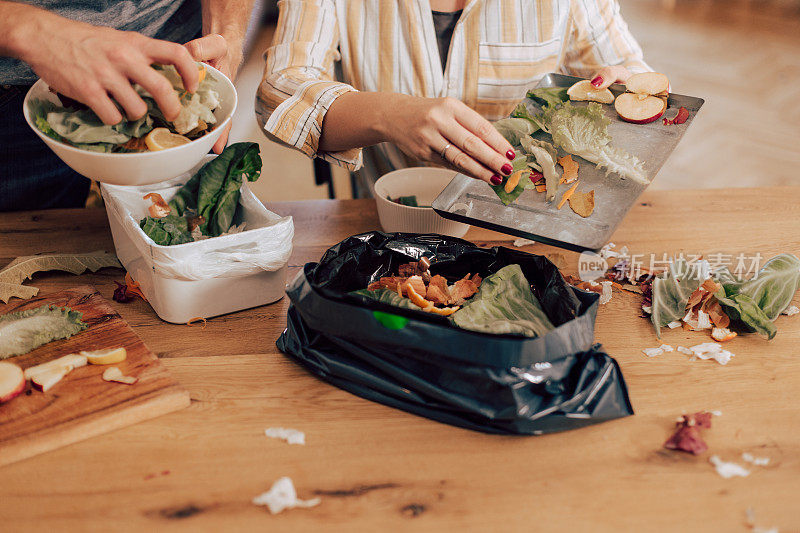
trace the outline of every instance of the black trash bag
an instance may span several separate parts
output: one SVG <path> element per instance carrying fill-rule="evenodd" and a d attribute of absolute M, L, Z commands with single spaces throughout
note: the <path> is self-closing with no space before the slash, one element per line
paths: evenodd
<path fill-rule="evenodd" d="M 319 263 L 308 263 L 286 290 L 290 300 L 286 329 L 277 341 L 278 348 L 318 377 L 359 396 L 450 424 L 491 433 L 538 434 L 572 429 L 633 414 L 624 380 L 617 363 L 594 342 L 594 324 L 599 296 L 567 285 L 557 268 L 545 257 L 501 247 L 483 249 L 465 240 L 436 235 L 388 234 L 376 231 L 353 236 L 330 248 Z M 485 277 L 507 265 L 518 263 L 555 328 L 541 337 L 529 338 L 514 334 L 492 334 L 469 331 L 453 326 L 447 318 L 417 310 L 400 308 L 350 293 L 397 271 L 398 265 L 424 257 L 431 259 L 431 274 L 440 274 L 453 281 L 473 272 Z"/>

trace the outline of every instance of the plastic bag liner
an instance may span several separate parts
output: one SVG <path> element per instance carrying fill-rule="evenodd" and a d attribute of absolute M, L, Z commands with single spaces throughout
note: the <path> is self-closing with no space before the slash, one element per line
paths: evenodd
<path fill-rule="evenodd" d="M 319 263 L 307 263 L 286 290 L 291 300 L 286 329 L 277 341 L 278 348 L 318 377 L 362 397 L 450 424 L 491 433 L 538 434 L 572 429 L 633 414 L 626 387 L 617 362 L 602 351 L 601 346 L 592 342 L 599 295 L 571 287 L 547 258 L 501 247 L 482 249 L 461 239 L 432 235 L 372 232 L 350 237 L 328 250 Z M 555 328 L 542 337 L 529 338 L 518 335 L 473 332 L 452 326 L 447 318 L 415 310 L 399 308 L 348 293 L 397 271 L 398 265 L 424 257 L 432 259 L 431 274 L 442 274 L 451 281 L 476 272 L 484 277 L 509 264 L 519 264 Z"/>
<path fill-rule="evenodd" d="M 190 172 L 170 180 L 152 185 L 136 187 L 101 185 L 107 209 L 113 212 L 121 228 L 137 248 L 130 253 L 142 258 L 153 271 L 166 278 L 186 280 L 196 280 L 244 276 L 261 271 L 275 271 L 286 265 L 291 254 L 294 230 L 292 217 L 282 217 L 266 209 L 245 183 L 241 190 L 240 205 L 233 223 L 237 225 L 246 222 L 245 231 L 189 243 L 169 246 L 158 245 L 140 229 L 139 221 L 148 215 L 149 200 L 143 200 L 143 196 L 151 192 L 160 194 L 167 203 L 187 180 L 204 164 L 216 156 L 207 156 L 205 160 Z M 135 258 L 119 257 L 123 264 Z"/>

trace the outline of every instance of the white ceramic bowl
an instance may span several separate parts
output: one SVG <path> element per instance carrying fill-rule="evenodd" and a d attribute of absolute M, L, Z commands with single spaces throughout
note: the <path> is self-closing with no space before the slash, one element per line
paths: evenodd
<path fill-rule="evenodd" d="M 389 172 L 375 182 L 375 193 L 379 218 L 383 229 L 388 232 L 433 233 L 462 238 L 469 229 L 469 225 L 442 218 L 431 207 L 412 207 L 398 204 L 387 199 L 387 197 L 396 198 L 400 196 L 416 195 L 418 204 L 430 206 L 434 200 L 457 174 L 455 171 L 440 168 L 424 167 L 412 167 Z"/>
<path fill-rule="evenodd" d="M 187 172 L 198 164 L 209 152 L 230 121 L 237 105 L 237 94 L 232 82 L 215 68 L 205 64 L 205 68 L 218 80 L 220 106 L 214 112 L 217 122 L 215 128 L 207 134 L 185 145 L 154 152 L 128 153 L 101 153 L 79 149 L 57 141 L 45 135 L 36 127 L 31 118 L 28 105 L 31 100 L 46 99 L 57 103 L 57 98 L 49 89 L 48 85 L 41 79 L 36 82 L 28 92 L 23 103 L 23 111 L 25 119 L 36 134 L 52 149 L 55 154 L 74 170 L 85 177 L 101 182 L 116 185 L 146 185 L 161 182 Z"/>

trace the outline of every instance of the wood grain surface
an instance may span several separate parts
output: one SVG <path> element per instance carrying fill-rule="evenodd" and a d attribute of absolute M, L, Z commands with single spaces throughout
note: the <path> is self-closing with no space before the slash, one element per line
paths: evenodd
<path fill-rule="evenodd" d="M 81 286 L 21 301 L 15 299 L 0 307 L 0 314 L 30 309 L 46 305 L 71 308 L 82 313 L 82 320 L 89 326 L 86 330 L 69 338 L 48 343 L 26 354 L 8 359 L 24 369 L 74 353 L 125 346 L 127 353 L 126 361 L 114 364 L 125 374 L 139 379 L 134 385 L 128 385 L 104 381 L 101 376 L 107 365 L 89 365 L 73 370 L 47 392 L 36 391 L 28 381 L 25 392 L 10 402 L 0 405 L 0 465 L 4 465 L 129 425 L 187 407 L 190 402 L 188 392 L 177 384 L 165 368 L 130 327 L 92 286 Z"/>
<path fill-rule="evenodd" d="M 636 415 L 575 431 L 538 437 L 488 435 L 455 428 L 366 401 L 315 379 L 276 350 L 275 341 L 285 326 L 286 301 L 213 319 L 203 329 L 163 323 L 143 301 L 112 305 L 191 395 L 192 405 L 186 409 L 0 468 L 0 529 L 82 531 L 252 531 L 562 531 L 749 532 L 745 512 L 752 507 L 759 526 L 778 526 L 781 532 L 800 531 L 797 497 L 800 492 L 800 316 L 777 318 L 778 335 L 770 342 L 752 334 L 739 337 L 727 346 L 736 356 L 726 367 L 674 353 L 647 359 L 640 349 L 659 345 L 648 320 L 640 316 L 638 296 L 622 292 L 599 310 L 595 337 L 622 366 Z M 765 259 L 783 251 L 800 254 L 800 188 L 646 192 L 615 233 L 613 241 L 635 253 L 760 253 Z M 103 210 L 82 210 L 0 214 L 0 263 L 35 252 L 113 249 Z M 295 216 L 296 236 L 290 276 L 307 261 L 318 260 L 327 247 L 352 234 L 379 228 L 372 200 L 283 203 L 268 206 L 279 214 Z M 710 451 L 697 457 L 661 448 L 679 414 L 701 410 L 721 410 L 705 434 Z M 282 475 L 293 478 L 300 498 L 322 497 L 319 507 L 286 511 L 275 516 L 249 502 Z M 123 271 L 108 269 L 79 277 L 57 273 L 39 274 L 30 283 L 47 293 L 90 282 L 108 299 Z M 708 462 L 710 454 L 741 463 L 741 452 L 771 458 L 768 467 L 752 467 L 749 478 L 722 479 Z M 287 426 L 306 432 L 305 447 L 265 438 L 265 427 Z M 534 244 L 523 249 L 552 256 L 570 274 L 576 271 L 577 255 Z M 665 331 L 663 343 L 690 345 L 709 340 L 704 332 Z M 512 238 L 474 228 L 466 237 L 482 245 L 511 245 Z"/>

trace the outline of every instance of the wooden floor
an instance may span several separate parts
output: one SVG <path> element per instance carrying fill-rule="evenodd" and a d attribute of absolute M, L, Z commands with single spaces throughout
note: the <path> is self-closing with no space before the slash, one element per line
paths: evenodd
<path fill-rule="evenodd" d="M 800 184 L 800 108 L 796 104 L 800 99 L 800 3 L 739 0 L 677 0 L 673 10 L 663 8 L 663 0 L 621 0 L 623 13 L 632 31 L 644 49 L 646 58 L 652 67 L 669 75 L 675 92 L 702 97 L 707 101 L 696 120 L 651 187 L 660 189 L 740 187 Z"/>
<path fill-rule="evenodd" d="M 651 187 L 655 189 L 712 188 L 800 184 L 800 11 L 800 3 L 795 0 L 620 0 L 624 16 L 653 68 L 669 75 L 675 92 L 703 97 L 706 103 L 696 120 Z M 249 109 L 263 68 L 262 50 L 270 41 L 273 28 L 267 27 L 262 30 L 257 43 L 238 80 L 241 104 L 232 136 L 233 140 L 258 140 L 269 169 L 255 186 L 256 193 L 267 201 L 323 198 L 328 192 L 313 183 L 312 166 L 304 156 L 268 141 L 261 134 Z M 348 197 L 349 189 L 344 172 L 337 173 L 337 197 Z"/>

